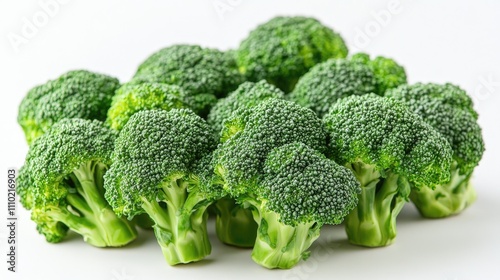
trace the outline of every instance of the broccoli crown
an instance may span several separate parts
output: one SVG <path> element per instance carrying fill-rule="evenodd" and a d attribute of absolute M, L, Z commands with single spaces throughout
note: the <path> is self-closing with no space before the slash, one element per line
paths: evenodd
<path fill-rule="evenodd" d="M 342 99 L 333 105 L 329 113 L 323 118 L 330 136 L 329 152 L 334 159 L 341 164 L 360 162 L 375 166 L 381 172 L 388 171 L 405 177 L 417 186 L 425 185 L 431 186 L 446 182 L 450 177 L 450 170 L 452 151 L 448 142 L 440 133 L 424 122 L 422 118 L 408 110 L 405 105 L 397 101 L 371 94 L 360 96 L 353 96 Z"/>
<path fill-rule="evenodd" d="M 328 159 L 322 154 L 302 143 L 290 143 L 274 149 L 269 154 L 265 162 L 264 173 L 265 173 L 259 193 L 267 208 L 279 214 L 281 223 L 293 226 L 303 223 L 317 222 L 321 224 L 340 224 L 343 219 L 357 204 L 357 193 L 359 189 L 359 184 L 351 171 Z"/>
<path fill-rule="evenodd" d="M 236 55 L 237 62 L 241 73 L 245 74 L 250 81 L 258 81 L 264 79 L 277 86 L 286 92 L 290 92 L 293 88 L 299 77 L 308 71 L 313 65 L 331 58 L 343 58 L 347 56 L 348 50 L 341 36 L 315 19 L 304 17 L 276 17 L 252 30 L 246 39 L 242 41 Z"/>
<path fill-rule="evenodd" d="M 170 110 L 176 108 L 191 108 L 186 102 L 187 93 L 179 86 L 163 84 L 144 83 L 144 84 L 127 85 L 120 88 L 114 97 L 108 113 L 107 123 L 108 123 L 112 129 L 121 130 L 133 114 L 139 111 L 151 109 L 155 109 Z"/>
<path fill-rule="evenodd" d="M 481 129 L 477 122 L 477 115 L 472 106 L 472 102 L 465 92 L 458 87 L 450 84 L 438 85 L 440 84 L 419 84 L 412 85 L 404 85 L 387 92 L 386 96 L 403 102 L 410 108 L 410 110 L 423 117 L 424 121 L 429 124 L 437 130 L 448 140 L 453 150 L 453 159 L 457 164 L 458 168 L 462 174 L 470 174 L 478 164 L 481 159 L 484 152 L 484 144 Z"/>
<path fill-rule="evenodd" d="M 64 119 L 56 123 L 44 134 L 37 139 L 30 147 L 24 165 L 20 171 L 20 182 L 16 190 L 20 196 L 20 200 L 26 208 L 30 209 L 49 205 L 62 206 L 66 204 L 65 198 L 73 188 L 70 183 L 66 180 L 71 173 L 83 164 L 94 161 L 106 165 L 110 164 L 116 134 L 104 126 L 102 122 L 94 120 L 75 119 Z"/>
<path fill-rule="evenodd" d="M 264 100 L 271 98 L 276 98 L 281 99 L 284 97 L 284 93 L 279 89 L 263 80 L 257 83 L 251 82 L 246 82 L 242 84 L 234 91 L 224 98 L 219 100 L 212 108 L 207 118 L 207 122 L 214 127 L 215 131 L 219 133 L 222 129 L 225 121 L 231 118 L 232 114 L 239 109 L 241 111 L 255 106 Z"/>
<path fill-rule="evenodd" d="M 373 73 L 365 64 L 344 59 L 330 59 L 311 68 L 310 71 L 300 78 L 294 90 L 288 97 L 293 101 L 316 112 L 320 116 L 325 115 L 333 103 L 342 98 L 353 95 L 359 95 L 376 92 L 377 83 Z"/>
<path fill-rule="evenodd" d="M 18 115 L 18 121 L 24 132 L 29 145 L 58 121 L 64 118 L 75 118 L 105 120 L 107 111 L 110 106 L 112 97 L 119 86 L 119 82 L 116 78 L 83 70 L 74 70 L 66 73 L 56 79 L 35 87 L 29 91 L 20 104 Z"/>
<path fill-rule="evenodd" d="M 234 118 L 228 121 L 224 130 L 232 131 L 232 136 L 222 143 L 214 153 L 214 163 L 216 173 L 222 181 L 223 188 L 235 197 L 244 193 L 252 193 L 257 181 L 262 173 L 267 154 L 273 149 L 288 143 L 301 142 L 321 152 L 326 150 L 326 133 L 321 121 L 313 111 L 302 107 L 292 102 L 278 99 L 270 98 L 247 110 L 245 114 L 235 114 Z M 230 128 L 230 123 L 238 123 L 238 129 Z"/>
<path fill-rule="evenodd" d="M 144 201 L 156 201 L 162 198 L 161 188 L 163 183 L 192 176 L 200 166 L 196 163 L 201 160 L 215 148 L 215 142 L 212 131 L 205 121 L 188 109 L 173 109 L 169 111 L 159 110 L 149 110 L 141 111 L 133 115 L 121 131 L 116 141 L 112 158 L 113 163 L 105 176 L 106 197 L 116 213 L 132 217 L 143 212 L 141 207 Z M 208 196 L 215 195 L 213 191 L 209 189 L 209 185 L 200 184 L 195 186 L 202 192 Z"/>
<path fill-rule="evenodd" d="M 378 56 L 371 61 L 368 54 L 362 53 L 357 53 L 352 56 L 350 60 L 362 63 L 368 66 L 373 72 L 377 82 L 377 89 L 376 93 L 382 95 L 389 89 L 394 88 L 398 86 L 403 84 L 407 84 L 407 78 L 405 70 L 402 66 L 397 63 L 392 59 L 380 56 Z"/>
<path fill-rule="evenodd" d="M 177 85 L 181 87 L 193 96 L 204 94 L 214 95 L 220 97 L 224 96 L 229 92 L 235 89 L 239 84 L 243 82 L 243 77 L 238 71 L 236 64 L 232 56 L 215 49 L 204 48 L 194 45 L 175 45 L 160 50 L 149 57 L 140 65 L 132 81 L 136 83 L 150 82 Z"/>

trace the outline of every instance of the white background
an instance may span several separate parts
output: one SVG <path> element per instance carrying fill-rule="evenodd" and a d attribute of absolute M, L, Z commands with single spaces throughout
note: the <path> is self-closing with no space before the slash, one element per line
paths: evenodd
<path fill-rule="evenodd" d="M 259 1 L 251 0 L 155 1 L 88 1 L 68 0 L 51 8 L 50 16 L 37 1 L 1 1 L 0 5 L 0 101 L 1 126 L 1 183 L 0 272 L 9 279 L 106 279 L 111 280 L 154 279 L 319 279 L 438 279 L 443 280 L 500 279 L 500 190 L 499 181 L 500 137 L 499 133 L 500 113 L 500 1 L 402 1 L 323 1 Z M 154 51 L 175 43 L 191 43 L 224 49 L 235 48 L 253 27 L 277 15 L 308 15 L 316 17 L 342 34 L 352 52 L 360 50 L 376 55 L 388 55 L 407 67 L 410 82 L 450 82 L 460 85 L 473 96 L 483 129 L 487 150 L 474 178 L 479 197 L 477 203 L 461 215 L 444 220 L 424 220 L 419 217 L 413 206 L 408 205 L 398 219 L 398 237 L 395 244 L 387 248 L 365 249 L 348 245 L 341 226 L 325 228 L 319 241 L 314 245 L 312 258 L 289 271 L 270 271 L 259 267 L 252 262 L 249 251 L 221 245 L 215 238 L 211 224 L 213 254 L 201 263 L 172 267 L 167 265 L 151 232 L 144 232 L 135 243 L 123 249 L 99 249 L 86 245 L 76 234 L 57 245 L 48 244 L 36 232 L 27 212 L 19 208 L 18 249 L 17 273 L 8 273 L 6 269 L 6 185 L 7 169 L 21 167 L 27 148 L 22 133 L 16 122 L 18 104 L 28 89 L 71 69 L 84 68 L 117 76 L 123 83 L 132 76 L 138 64 Z M 24 30 L 31 22 L 37 30 Z"/>

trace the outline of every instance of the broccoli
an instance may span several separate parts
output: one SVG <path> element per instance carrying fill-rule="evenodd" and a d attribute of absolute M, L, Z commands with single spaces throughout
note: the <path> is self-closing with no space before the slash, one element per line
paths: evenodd
<path fill-rule="evenodd" d="M 116 90 L 119 86 L 119 82 L 116 78 L 83 70 L 74 70 L 66 73 L 56 79 L 35 87 L 29 91 L 20 104 L 17 119 L 25 134 L 26 139 L 29 145 L 37 138 L 43 134 L 55 123 L 64 118 L 71 118 L 94 119 L 102 121 L 106 120 L 106 113 L 111 104 L 111 100 Z"/>
<path fill-rule="evenodd" d="M 48 242 L 60 242 L 66 235 L 69 229 L 81 235 L 87 243 L 99 247 L 114 247 L 126 245 L 136 238 L 136 229 L 127 221 L 117 217 L 104 198 L 103 177 L 111 162 L 111 155 L 116 137 L 115 133 L 107 128 L 98 120 L 64 119 L 56 123 L 35 141 L 31 145 L 24 165 L 20 171 L 17 192 L 24 207 L 31 210 L 31 218 L 37 225 L 38 231 L 45 236 Z"/>
<path fill-rule="evenodd" d="M 331 58 L 343 58 L 347 56 L 348 50 L 341 36 L 315 19 L 304 17 L 276 17 L 252 30 L 247 38 L 242 41 L 236 52 L 236 58 L 239 69 L 250 81 L 258 81 L 264 79 L 286 92 L 292 91 L 298 79 L 316 64 Z"/>
<path fill-rule="evenodd" d="M 167 110 L 174 109 L 189 108 L 196 112 L 196 105 L 191 103 L 192 100 L 184 90 L 178 86 L 165 84 L 144 83 L 142 84 L 135 84 L 131 85 L 127 84 L 121 87 L 113 98 L 111 106 L 108 112 L 107 124 L 112 128 L 116 130 L 121 130 L 133 114 L 141 110 L 160 109 Z"/>
<path fill-rule="evenodd" d="M 254 261 L 267 268 L 289 268 L 308 255 L 306 251 L 319 234 L 319 230 L 324 223 L 339 223 L 345 215 L 355 204 L 357 182 L 350 172 L 327 159 L 320 153 L 326 150 L 326 133 L 321 121 L 314 112 L 289 101 L 270 98 L 253 107 L 245 109 L 244 113 L 233 115 L 232 119 L 228 120 L 224 129 L 232 132 L 222 134 L 231 135 L 214 151 L 213 162 L 215 177 L 212 181 L 219 185 L 232 197 L 252 211 L 255 220 L 259 225 L 256 242 L 252 254 Z M 237 123 L 236 127 L 230 126 Z"/>
<path fill-rule="evenodd" d="M 398 64 L 392 59 L 380 56 L 377 56 L 375 59 L 371 60 L 368 54 L 362 53 L 358 53 L 351 56 L 351 61 L 354 61 L 362 63 L 368 66 L 373 72 L 377 82 L 377 89 L 376 94 L 382 95 L 389 89 L 398 87 L 398 86 L 403 84 L 407 84 L 407 78 L 405 70 L 402 66 Z"/>
<path fill-rule="evenodd" d="M 345 59 L 331 59 L 318 64 L 311 68 L 310 71 L 300 78 L 293 92 L 286 96 L 291 100 L 302 106 L 312 109 L 321 117 L 325 115 L 332 104 L 342 98 L 353 95 L 361 95 L 377 91 L 377 81 L 371 69 L 362 63 L 352 61 Z"/>
<path fill-rule="evenodd" d="M 113 162 L 104 179 L 105 197 L 118 215 L 130 218 L 145 213 L 154 221 L 153 228 L 158 242 L 168 263 L 172 265 L 197 261 L 210 254 L 211 248 L 206 227 L 207 214 L 205 210 L 214 200 L 222 197 L 222 190 L 210 182 L 209 169 L 212 151 L 216 145 L 212 130 L 205 121 L 188 109 L 173 109 L 169 111 L 161 110 L 146 110 L 135 113 L 124 126 L 117 139 L 112 157 Z"/>
<path fill-rule="evenodd" d="M 215 49 L 204 48 L 194 45 L 175 45 L 160 50 L 152 55 L 143 62 L 139 67 L 131 82 L 132 83 L 162 83 L 166 84 L 177 85 L 184 89 L 198 106 L 202 109 L 203 113 L 208 113 L 209 108 L 216 102 L 216 98 L 224 97 L 225 95 L 233 90 L 244 81 L 244 77 L 239 73 L 233 55 L 225 53 Z"/>
<path fill-rule="evenodd" d="M 444 137 L 417 115 L 408 110 L 404 104 L 375 94 L 369 94 L 361 96 L 351 96 L 340 100 L 334 104 L 324 120 L 330 139 L 328 155 L 336 161 L 352 170 L 361 184 L 361 192 L 358 205 L 346 218 L 345 226 L 349 241 L 354 244 L 372 247 L 385 246 L 392 243 L 396 235 L 396 218 L 408 197 L 412 187 L 431 187 L 446 182 L 450 179 L 451 147 Z"/>
<path fill-rule="evenodd" d="M 411 193 L 410 198 L 424 217 L 435 218 L 445 217 L 459 213 L 476 200 L 476 193 L 470 181 L 474 168 L 480 163 L 484 150 L 484 144 L 480 127 L 477 122 L 477 113 L 474 111 L 472 101 L 464 90 L 451 84 L 423 84 L 419 83 L 414 85 L 404 85 L 387 92 L 386 96 L 403 102 L 414 112 L 419 115 L 446 138 L 452 147 L 453 155 L 451 169 L 451 178 L 448 182 L 438 185 L 435 189 L 427 188 L 413 189 Z"/>

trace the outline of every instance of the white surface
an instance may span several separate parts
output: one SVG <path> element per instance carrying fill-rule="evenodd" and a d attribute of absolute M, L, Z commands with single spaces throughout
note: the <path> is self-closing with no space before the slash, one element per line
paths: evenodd
<path fill-rule="evenodd" d="M 6 273 L 5 191 L 0 192 L 2 225 L 0 229 L 1 279 L 112 279 L 116 280 L 149 279 L 307 279 L 329 278 L 334 279 L 438 279 L 443 280 L 500 279 L 500 269 L 497 263 L 500 258 L 500 187 L 498 181 L 500 150 L 499 142 L 500 104 L 500 1 L 427 1 L 399 2 L 399 8 L 388 8 L 390 1 L 282 1 L 219 0 L 197 1 L 68 1 L 49 17 L 47 23 L 37 29 L 16 51 L 9 40 L 13 33 L 21 35 L 25 17 L 30 21 L 43 10 L 36 1 L 1 1 L 0 6 L 0 58 L 1 170 L 5 177 L 7 168 L 21 166 L 27 149 L 22 133 L 16 123 L 17 106 L 28 89 L 71 69 L 84 68 L 114 75 L 125 81 L 131 77 L 139 63 L 159 48 L 175 43 L 193 43 L 225 49 L 234 47 L 256 25 L 276 15 L 313 15 L 342 34 L 351 50 L 363 50 L 375 55 L 389 55 L 405 66 L 411 82 L 452 82 L 465 88 L 474 98 L 484 132 L 487 150 L 476 172 L 475 181 L 479 196 L 478 201 L 462 215 L 444 220 L 422 220 L 410 204 L 398 218 L 398 237 L 394 246 L 378 249 L 363 249 L 346 244 L 342 227 L 327 227 L 314 247 L 312 258 L 289 271 L 270 271 L 259 267 L 250 260 L 250 251 L 220 245 L 212 233 L 213 253 L 208 259 L 196 264 L 174 267 L 166 264 L 151 232 L 146 232 L 131 246 L 120 249 L 97 249 L 87 245 L 76 235 L 57 245 L 48 244 L 36 232 L 27 212 L 19 209 L 18 254 L 18 273 Z"/>

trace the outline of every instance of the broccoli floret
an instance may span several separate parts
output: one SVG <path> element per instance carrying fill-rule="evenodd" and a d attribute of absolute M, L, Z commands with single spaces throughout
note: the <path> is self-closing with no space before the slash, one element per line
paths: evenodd
<path fill-rule="evenodd" d="M 377 91 L 377 81 L 371 69 L 362 63 L 352 61 L 345 59 L 331 59 L 314 66 L 303 76 L 299 80 L 293 92 L 288 95 L 288 98 L 300 105 L 312 109 L 321 117 L 325 115 L 333 103 L 342 98 L 353 95 L 361 95 Z"/>
<path fill-rule="evenodd" d="M 162 83 L 180 86 L 182 88 L 200 104 L 205 103 L 207 109 L 211 105 L 208 101 L 212 102 L 216 100 L 212 97 L 222 97 L 233 90 L 244 81 L 244 77 L 239 73 L 233 55 L 227 54 L 215 49 L 204 48 L 194 45 L 175 45 L 160 50 L 149 57 L 141 64 L 131 82 L 136 83 L 150 82 L 151 83 Z"/>
<path fill-rule="evenodd" d="M 341 36 L 315 19 L 304 17 L 276 17 L 252 30 L 247 38 L 242 41 L 236 52 L 236 58 L 239 69 L 250 81 L 258 81 L 265 79 L 286 92 L 292 91 L 298 79 L 316 64 L 331 58 L 343 58 L 347 56 L 348 50 Z"/>
<path fill-rule="evenodd" d="M 358 53 L 351 56 L 351 61 L 359 62 L 364 64 L 368 66 L 373 72 L 377 82 L 377 90 L 375 93 L 382 95 L 389 89 L 398 87 L 398 86 L 403 84 L 407 84 L 407 78 L 406 73 L 404 68 L 393 60 L 394 59 L 378 56 L 371 60 L 368 54 L 362 53 Z"/>
<path fill-rule="evenodd" d="M 30 144 L 37 138 L 43 134 L 55 123 L 64 118 L 71 118 L 94 119 L 102 121 L 106 120 L 106 113 L 110 106 L 112 97 L 119 86 L 119 82 L 116 78 L 83 70 L 74 70 L 66 73 L 56 79 L 35 87 L 29 91 L 20 104 L 18 114 L 18 122 L 24 131 L 27 142 Z"/>
<path fill-rule="evenodd" d="M 119 89 L 114 97 L 110 108 L 108 112 L 107 124 L 112 128 L 116 130 L 121 130 L 133 114 L 139 111 L 156 109 L 169 110 L 176 108 L 178 109 L 185 108 L 194 108 L 190 102 L 188 95 L 183 89 L 178 86 L 173 85 L 161 84 L 145 83 L 143 84 L 125 85 Z"/>
<path fill-rule="evenodd" d="M 372 247 L 385 246 L 392 243 L 396 235 L 396 218 L 410 194 L 411 187 L 431 187 L 446 182 L 450 179 L 451 148 L 448 142 L 439 132 L 423 121 L 421 117 L 408 110 L 405 105 L 394 100 L 372 94 L 353 96 L 342 99 L 335 103 L 324 119 L 330 137 L 329 154 L 335 161 L 351 169 L 361 184 L 361 192 L 358 205 L 346 218 L 345 226 L 349 241 L 354 244 Z"/>
<path fill-rule="evenodd" d="M 205 210 L 214 200 L 222 197 L 222 190 L 210 183 L 209 169 L 211 157 L 210 153 L 216 145 L 212 130 L 205 121 L 188 109 L 173 109 L 169 111 L 161 110 L 146 110 L 135 113 L 121 130 L 116 142 L 112 158 L 113 162 L 105 177 L 106 198 L 117 214 L 130 218 L 145 213 L 154 221 L 153 228 L 158 242 L 168 263 L 172 265 L 197 261 L 210 254 L 211 248 L 206 227 L 207 214 Z"/>
<path fill-rule="evenodd" d="M 21 204 L 31 211 L 31 218 L 37 225 L 38 231 L 45 236 L 48 242 L 60 242 L 66 235 L 69 229 L 81 235 L 87 243 L 99 247 L 114 247 L 126 245 L 136 238 L 136 230 L 128 221 L 118 218 L 104 198 L 103 177 L 111 162 L 111 156 L 116 136 L 114 132 L 106 128 L 100 121 L 79 119 L 63 119 L 51 127 L 48 131 L 33 142 L 30 148 L 24 165 L 20 172 L 17 192 L 21 198 Z"/>
<path fill-rule="evenodd" d="M 212 108 L 208 116 L 207 121 L 219 135 L 221 133 L 225 121 L 231 118 L 233 113 L 238 110 L 242 111 L 250 108 L 269 98 L 274 98 L 281 99 L 284 97 L 284 93 L 279 89 L 263 80 L 257 83 L 251 82 L 246 82 L 242 84 L 234 91 L 230 93 L 227 97 L 220 99 Z"/>
<path fill-rule="evenodd" d="M 484 152 L 484 144 L 481 129 L 477 122 L 477 113 L 474 111 L 472 101 L 465 91 L 451 84 L 423 84 L 419 83 L 414 85 L 404 85 L 387 92 L 385 96 L 404 102 L 412 111 L 421 116 L 429 124 L 442 134 L 449 142 L 453 151 L 453 159 L 451 167 L 451 178 L 448 182 L 438 185 L 436 189 L 422 188 L 412 190 L 410 198 L 424 217 L 435 218 L 445 217 L 459 213 L 476 200 L 476 193 L 470 181 L 474 169 L 479 163 Z"/>

